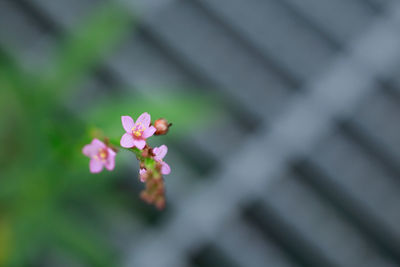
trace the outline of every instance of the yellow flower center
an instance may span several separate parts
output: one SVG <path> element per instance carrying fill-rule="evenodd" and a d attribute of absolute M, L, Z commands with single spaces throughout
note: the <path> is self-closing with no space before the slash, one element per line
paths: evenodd
<path fill-rule="evenodd" d="M 143 133 L 145 130 L 146 129 L 142 123 L 137 124 L 134 128 L 130 129 L 132 130 L 132 134 L 136 136 L 136 137 L 140 137 Z"/>
<path fill-rule="evenodd" d="M 99 154 L 100 158 L 102 159 L 106 159 L 107 158 L 107 154 L 106 151 L 102 150 Z"/>
<path fill-rule="evenodd" d="M 106 161 L 107 157 L 108 157 L 108 153 L 106 149 L 104 148 L 101 149 L 100 148 L 98 154 L 93 157 L 97 160 Z"/>

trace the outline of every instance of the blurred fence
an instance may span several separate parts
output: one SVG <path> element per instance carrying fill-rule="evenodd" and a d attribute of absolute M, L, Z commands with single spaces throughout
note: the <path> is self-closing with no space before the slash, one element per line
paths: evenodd
<path fill-rule="evenodd" d="M 203 130 L 173 142 L 168 158 L 174 167 L 171 175 L 166 178 L 169 206 L 166 212 L 156 215 L 156 223 L 148 225 L 141 221 L 121 223 L 130 230 L 122 229 L 116 238 L 121 240 L 125 266 L 247 266 L 400 266 L 400 71 L 400 4 L 393 0 L 252 0 L 248 1 L 232 0 L 175 0 L 144 3 L 120 1 L 137 16 L 137 6 L 145 8 L 119 47 L 100 64 L 82 87 L 82 96 L 92 100 L 94 92 L 107 92 L 107 88 L 129 85 L 135 92 L 151 96 L 160 93 L 175 93 L 188 90 L 201 93 L 206 90 L 217 93 L 223 99 L 220 104 L 224 113 L 216 118 Z M 100 0 L 71 1 L 17 0 L 3 0 L 0 4 L 0 24 L 13 26 L 0 28 L 0 44 L 4 47 L 12 47 L 21 61 L 29 67 L 42 64 L 57 39 L 67 35 L 95 7 L 100 4 Z M 135 193 L 139 185 L 128 182 Z"/>

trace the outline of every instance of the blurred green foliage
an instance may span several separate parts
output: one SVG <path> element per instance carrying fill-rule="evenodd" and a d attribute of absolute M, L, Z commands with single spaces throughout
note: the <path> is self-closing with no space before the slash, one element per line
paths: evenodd
<path fill-rule="evenodd" d="M 26 70 L 8 53 L 0 52 L 0 259 L 0 266 L 46 266 L 46 259 L 50 257 L 68 258 L 84 266 L 118 266 L 118 256 L 111 242 L 112 237 L 106 235 L 112 211 L 123 208 L 125 199 L 120 197 L 119 189 L 112 185 L 115 178 L 114 173 L 104 172 L 98 175 L 90 175 L 88 168 L 88 159 L 82 155 L 81 148 L 92 140 L 90 134 L 95 129 L 100 129 L 114 140 L 118 141 L 123 132 L 120 120 L 120 115 L 130 115 L 134 117 L 145 111 L 149 112 L 155 117 L 161 116 L 173 121 L 175 133 L 184 133 L 213 112 L 211 108 L 209 99 L 196 96 L 167 95 L 153 99 L 123 95 L 99 101 L 84 114 L 77 115 L 66 108 L 65 99 L 74 94 L 83 78 L 92 73 L 94 68 L 121 39 L 126 31 L 132 27 L 133 20 L 121 7 L 107 4 L 96 11 L 80 28 L 61 43 L 49 69 L 33 73 Z M 132 174 L 132 179 L 137 180 L 137 174 Z"/>

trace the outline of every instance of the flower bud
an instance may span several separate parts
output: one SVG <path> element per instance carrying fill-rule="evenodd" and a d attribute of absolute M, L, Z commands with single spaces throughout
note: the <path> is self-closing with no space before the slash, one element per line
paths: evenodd
<path fill-rule="evenodd" d="M 160 210 L 163 210 L 165 207 L 166 202 L 164 197 L 160 197 L 156 199 L 155 203 L 156 207 Z"/>
<path fill-rule="evenodd" d="M 150 151 L 149 147 L 146 146 L 143 150 L 142 152 L 142 156 L 145 158 L 149 157 L 151 154 L 150 155 Z"/>
<path fill-rule="evenodd" d="M 140 165 L 140 169 L 146 169 L 146 167 L 144 163 L 142 162 L 140 162 L 139 167 Z"/>
<path fill-rule="evenodd" d="M 156 129 L 155 135 L 163 135 L 167 134 L 168 131 L 170 126 L 173 124 L 169 123 L 168 122 L 166 119 L 162 118 L 159 118 L 161 119 L 157 119 L 154 123 L 154 126 Z"/>

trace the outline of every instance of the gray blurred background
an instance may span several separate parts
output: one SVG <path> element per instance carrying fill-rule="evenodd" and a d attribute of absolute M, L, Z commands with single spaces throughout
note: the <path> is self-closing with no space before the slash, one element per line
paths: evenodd
<path fill-rule="evenodd" d="M 169 151 L 166 161 L 171 165 L 172 173 L 166 177 L 168 207 L 163 213 L 147 208 L 132 209 L 119 215 L 108 234 L 114 245 L 120 267 L 193 267 L 324 266 L 375 267 L 400 266 L 400 2 L 395 0 L 127 0 L 116 2 L 133 15 L 134 24 L 121 41 L 82 83 L 74 101 L 67 104 L 76 108 L 96 102 L 96 97 L 122 93 L 114 88 L 131 87 L 130 93 L 150 96 L 188 92 L 200 95 L 212 94 L 220 111 L 218 115 L 208 119 L 206 125 L 168 143 Z M 76 30 L 81 21 L 106 0 L 0 0 L 0 48 L 12 51 L 27 69 L 39 69 L 45 65 L 57 41 Z M 135 176 L 124 174 L 120 190 L 128 190 L 135 200 L 141 187 Z M 56 257 L 41 266 L 88 266 L 77 261 L 65 261 L 64 257 Z"/>

